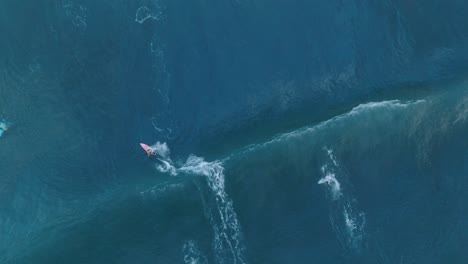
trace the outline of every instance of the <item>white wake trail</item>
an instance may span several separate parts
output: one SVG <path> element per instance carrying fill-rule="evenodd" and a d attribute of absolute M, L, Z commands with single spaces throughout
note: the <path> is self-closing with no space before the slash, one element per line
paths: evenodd
<path fill-rule="evenodd" d="M 242 264 L 246 264 L 243 253 L 244 249 L 242 242 L 241 227 L 234 209 L 232 200 L 228 196 L 225 190 L 225 182 L 224 169 L 221 162 L 207 162 L 202 158 L 194 156 L 190 156 L 184 166 L 178 170 L 186 173 L 192 173 L 205 176 L 208 184 L 214 196 L 216 212 L 210 212 L 208 217 L 212 223 L 214 234 L 214 247 L 217 263 L 224 263 L 228 260 L 229 263 Z"/>
<path fill-rule="evenodd" d="M 366 221 L 364 212 L 360 210 L 356 199 L 354 198 L 350 189 L 351 185 L 347 176 L 334 155 L 332 150 L 326 149 L 329 160 L 321 169 L 323 177 L 317 183 L 326 186 L 327 194 L 330 200 L 330 210 L 329 214 L 331 225 L 337 236 L 337 238 L 345 249 L 350 250 L 355 253 L 359 253 L 366 247 L 365 230 Z"/>
<path fill-rule="evenodd" d="M 225 181 L 224 168 L 221 161 L 207 162 L 202 158 L 191 155 L 183 165 L 177 168 L 173 164 L 169 157 L 169 149 L 165 143 L 158 143 L 151 147 L 162 149 L 164 154 L 160 164 L 155 167 L 161 172 L 175 176 L 179 174 L 192 174 L 204 176 L 210 191 L 208 199 L 211 202 L 205 203 L 206 208 L 207 216 L 213 227 L 214 237 L 213 245 L 215 254 L 216 262 L 221 264 L 225 263 L 244 264 L 246 263 L 244 255 L 244 248 L 240 224 L 232 202 L 225 189 Z"/>
<path fill-rule="evenodd" d="M 184 243 L 183 247 L 184 261 L 187 264 L 208 264 L 208 262 L 207 258 L 201 251 L 193 240 L 189 240 Z"/>

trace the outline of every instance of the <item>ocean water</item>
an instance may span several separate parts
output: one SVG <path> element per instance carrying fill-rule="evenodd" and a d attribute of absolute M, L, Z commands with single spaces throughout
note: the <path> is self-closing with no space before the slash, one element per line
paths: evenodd
<path fill-rule="evenodd" d="M 25 0 L 1 0 L 0 9 L 0 263 L 39 264 L 163 263 L 218 264 L 306 263 L 459 264 L 468 262 L 468 44 L 467 2 L 454 0 L 405 1 L 277 0 Z M 148 158 L 138 143 L 151 144 L 160 155 Z"/>

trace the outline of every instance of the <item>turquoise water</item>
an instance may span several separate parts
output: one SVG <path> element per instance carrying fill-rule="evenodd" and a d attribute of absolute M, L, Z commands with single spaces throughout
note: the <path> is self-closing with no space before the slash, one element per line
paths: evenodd
<path fill-rule="evenodd" d="M 0 263 L 222 263 L 226 264 L 267 263 L 466 263 L 468 241 L 468 140 L 468 96 L 467 67 L 468 23 L 465 18 L 468 5 L 462 1 L 281 1 L 228 1 L 86 0 L 22 1 L 4 0 L 0 5 L 0 119 L 9 127 L 0 131 Z M 161 156 L 148 158 L 138 143 L 151 144 Z"/>

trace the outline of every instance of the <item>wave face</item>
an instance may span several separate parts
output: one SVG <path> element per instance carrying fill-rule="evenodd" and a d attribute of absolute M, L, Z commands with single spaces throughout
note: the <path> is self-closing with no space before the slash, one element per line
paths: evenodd
<path fill-rule="evenodd" d="M 388 1 L 192 0 L 53 0 L 2 0 L 0 10 L 0 263 L 88 263 L 219 263 L 223 264 L 272 263 L 430 263 L 466 263 L 468 242 L 468 177 L 468 83 L 465 76 L 468 69 L 468 4 L 463 1 Z M 147 158 L 138 143 L 148 143 L 160 156 Z"/>

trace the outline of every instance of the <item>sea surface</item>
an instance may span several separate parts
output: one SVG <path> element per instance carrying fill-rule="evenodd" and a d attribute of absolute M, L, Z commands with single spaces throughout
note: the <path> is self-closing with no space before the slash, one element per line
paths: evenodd
<path fill-rule="evenodd" d="M 459 0 L 113 0 L 0 0 L 0 263 L 9 264 L 310 264 L 463 264 L 468 263 L 468 21 L 468 2 Z M 150 144 L 159 155 L 148 157 L 138 143 Z"/>

